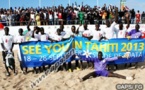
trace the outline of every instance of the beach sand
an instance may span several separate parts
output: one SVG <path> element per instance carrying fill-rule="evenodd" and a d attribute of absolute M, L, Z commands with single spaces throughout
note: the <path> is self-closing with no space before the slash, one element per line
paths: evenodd
<path fill-rule="evenodd" d="M 47 75 L 48 76 L 44 79 L 42 81 L 39 85 L 32 89 L 30 86 L 31 82 L 32 81 L 33 81 L 37 78 L 44 73 L 38 74 L 33 74 L 33 72 L 30 72 L 26 75 L 22 74 L 21 69 L 20 71 L 19 63 L 17 59 L 16 50 L 15 53 L 16 70 L 18 71 L 18 74 L 15 76 L 12 71 L 10 71 L 11 75 L 12 76 L 8 77 L 5 74 L 5 69 L 1 59 L 0 66 L 0 90 L 116 90 L 116 86 L 117 84 L 128 83 L 128 84 L 131 83 L 133 84 L 138 83 L 143 83 L 141 84 L 145 85 L 145 77 L 144 79 L 145 73 L 145 63 L 139 63 L 139 67 L 136 69 L 134 69 L 134 67 L 126 69 L 118 70 L 114 72 L 120 74 L 127 76 L 130 76 L 134 74 L 135 74 L 135 80 L 131 81 L 115 78 L 100 77 L 94 78 L 89 79 L 83 82 L 78 82 L 78 78 L 81 78 L 87 74 L 93 71 L 94 69 L 76 70 L 75 70 L 72 72 L 65 71 L 53 72 Z M 2 60 L 2 56 L 0 52 L 0 57 Z M 30 71 L 32 71 L 32 69 L 27 69 Z"/>

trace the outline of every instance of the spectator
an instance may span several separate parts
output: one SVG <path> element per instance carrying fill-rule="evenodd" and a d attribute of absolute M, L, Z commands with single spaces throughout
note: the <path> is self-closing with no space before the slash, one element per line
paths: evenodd
<path fill-rule="evenodd" d="M 35 25 L 35 15 L 34 11 L 31 11 L 30 18 L 32 21 L 32 25 Z"/>
<path fill-rule="evenodd" d="M 95 15 L 93 11 L 94 10 L 90 10 L 90 13 L 88 15 L 88 19 L 90 23 L 90 24 L 94 24 L 94 19 Z"/>
<path fill-rule="evenodd" d="M 135 12 L 133 8 L 131 11 L 131 24 L 134 24 L 135 18 Z"/>
<path fill-rule="evenodd" d="M 84 24 L 84 12 L 81 10 L 78 14 L 79 23 L 82 24 Z"/>
<path fill-rule="evenodd" d="M 108 11 L 104 10 L 102 12 L 102 22 L 104 25 L 107 17 L 107 12 Z"/>
<path fill-rule="evenodd" d="M 136 16 L 136 22 L 137 24 L 141 22 L 140 21 L 141 16 L 139 11 L 138 9 Z"/>
<path fill-rule="evenodd" d="M 77 8 L 75 8 L 74 11 L 76 15 L 75 24 L 78 24 L 78 13 L 79 13 Z"/>
<path fill-rule="evenodd" d="M 1 20 L 4 26 L 6 26 L 7 16 L 6 17 L 6 12 L 3 11 L 1 14 Z"/>
<path fill-rule="evenodd" d="M 56 8 L 54 11 L 54 25 L 58 25 L 58 13 Z"/>
<path fill-rule="evenodd" d="M 14 20 L 15 20 L 15 25 L 20 25 L 20 21 L 19 21 L 21 17 L 21 16 L 16 10 L 15 14 L 16 13 Z"/>
<path fill-rule="evenodd" d="M 58 18 L 59 24 L 63 24 L 63 16 L 62 11 L 59 10 L 58 13 Z"/>
<path fill-rule="evenodd" d="M 25 18 L 24 16 L 25 20 L 23 21 L 25 21 L 25 25 L 27 25 L 30 19 L 30 14 L 29 10 L 26 10 L 25 13 Z"/>
<path fill-rule="evenodd" d="M 41 25 L 44 25 L 44 13 L 42 9 L 40 12 L 40 17 Z"/>
<path fill-rule="evenodd" d="M 130 13 L 131 12 L 127 11 L 125 13 L 125 21 L 126 25 L 128 23 L 130 23 Z"/>
<path fill-rule="evenodd" d="M 109 14 L 109 19 L 111 22 L 113 18 L 114 20 L 114 15 L 112 11 L 110 11 Z"/>
<path fill-rule="evenodd" d="M 136 16 L 137 23 L 140 22 L 141 15 L 136 14 L 133 8 L 130 12 L 126 12 L 127 9 L 125 7 L 124 10 L 119 12 L 117 7 L 115 6 L 109 5 L 109 7 L 107 7 L 105 3 L 103 7 L 98 7 L 94 6 L 93 8 L 88 5 L 83 6 L 83 2 L 82 1 L 82 5 L 77 5 L 77 3 L 76 3 L 71 6 L 69 5 L 65 8 L 61 5 L 60 5 L 57 7 L 41 8 L 23 8 L 18 7 L 17 9 L 15 6 L 14 10 L 12 7 L 10 10 L 2 9 L 0 11 L 1 21 L 5 26 L 9 21 L 9 25 L 27 25 L 27 24 L 30 19 L 34 19 L 33 20 L 31 24 L 31 25 L 35 25 L 34 22 L 37 23 L 39 24 L 37 25 L 47 25 L 47 24 L 51 25 L 56 24 L 54 25 L 61 24 L 78 24 L 78 23 L 82 24 L 87 23 L 91 24 L 95 24 L 99 22 L 99 24 L 105 23 L 104 21 L 109 19 L 111 23 L 111 21 L 116 17 L 119 17 L 119 21 L 123 23 L 127 23 L 126 18 L 129 18 L 125 16 L 129 16 L 130 20 L 129 20 L 133 25 L 134 21 L 134 20 Z M 39 19 L 39 17 L 37 21 L 36 20 L 36 16 L 40 17 L 40 21 Z M 36 12 L 40 12 L 38 16 L 38 13 L 35 15 L 35 11 Z M 35 16 L 34 18 L 34 14 Z"/>
<path fill-rule="evenodd" d="M 41 23 L 40 19 L 41 21 L 40 16 L 39 12 L 38 12 L 35 17 L 36 22 L 36 26 L 37 24 L 38 26 L 42 24 Z"/>
<path fill-rule="evenodd" d="M 54 14 L 51 8 L 48 12 L 48 17 L 49 25 L 53 25 L 54 24 L 53 20 Z M 58 16 L 55 16 L 55 21 L 57 17 Z M 55 14 L 56 14 L 56 13 L 55 12 Z"/>
<path fill-rule="evenodd" d="M 72 23 L 71 22 L 72 15 L 70 10 L 68 10 L 67 15 L 67 23 L 68 25 Z"/>
<path fill-rule="evenodd" d="M 20 19 L 19 21 L 21 26 L 24 25 L 25 21 L 24 23 L 25 17 L 26 16 L 22 15 L 21 14 Z"/>
<path fill-rule="evenodd" d="M 142 23 L 145 23 L 145 12 L 143 12 L 141 16 Z"/>
<path fill-rule="evenodd" d="M 77 15 L 74 11 L 73 9 L 71 15 L 72 16 L 71 20 L 72 22 L 70 23 L 75 24 L 77 24 L 76 19 L 78 18 L 76 17 Z"/>

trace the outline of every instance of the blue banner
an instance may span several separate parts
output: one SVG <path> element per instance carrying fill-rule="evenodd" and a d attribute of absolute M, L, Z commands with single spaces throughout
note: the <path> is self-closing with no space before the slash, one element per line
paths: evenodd
<path fill-rule="evenodd" d="M 70 61 L 71 56 L 74 55 L 74 49 L 72 52 L 73 47 L 72 49 L 72 43 L 73 39 L 69 39 L 71 40 L 63 41 L 58 43 L 42 42 L 38 42 L 40 41 L 36 42 L 35 41 L 33 42 L 28 42 L 22 43 L 19 45 L 20 47 L 21 56 L 23 65 L 23 67 L 35 67 L 47 65 L 53 64 L 59 60 L 60 60 L 65 57 L 67 57 L 68 61 Z M 70 54 L 66 54 L 66 53 L 70 53 Z M 70 52 L 71 50 L 71 53 Z"/>
<path fill-rule="evenodd" d="M 113 63 L 120 64 L 135 62 L 143 62 L 145 58 L 145 48 L 144 50 L 145 44 L 145 39 L 134 39 L 130 40 L 126 39 L 110 39 L 112 40 L 97 42 L 99 41 L 89 41 L 88 39 L 81 37 L 75 37 L 74 39 L 72 38 L 68 40 L 60 42 L 55 43 L 45 42 L 28 42 L 22 43 L 19 45 L 22 59 L 23 66 L 26 67 L 35 67 L 53 64 L 64 57 L 68 57 L 67 60 L 68 63 L 70 61 L 72 56 L 75 54 L 79 57 L 80 60 L 87 60 L 96 59 L 98 55 L 98 51 L 102 51 L 103 52 L 103 56 L 104 58 L 120 56 L 124 55 L 126 52 L 130 52 L 130 58 L 128 59 L 122 59 L 112 62 L 109 63 L 111 64 L 115 64 Z M 71 54 L 65 54 L 69 52 Z"/>
<path fill-rule="evenodd" d="M 128 59 L 121 59 L 116 61 L 110 62 L 108 63 L 113 64 L 121 64 L 135 62 L 143 62 L 145 58 L 145 48 L 144 50 L 145 44 L 145 39 L 134 39 L 130 40 L 126 39 L 112 39 L 105 41 L 97 42 L 99 41 L 89 41 L 88 39 L 80 37 L 76 37 L 74 41 L 75 45 L 74 44 L 75 48 L 75 52 L 77 56 L 78 55 L 79 56 L 81 60 L 85 60 L 89 61 L 89 60 L 97 58 L 98 54 L 98 51 L 102 51 L 103 53 L 103 57 L 106 58 L 119 56 L 123 56 L 126 52 L 130 52 L 130 58 Z"/>

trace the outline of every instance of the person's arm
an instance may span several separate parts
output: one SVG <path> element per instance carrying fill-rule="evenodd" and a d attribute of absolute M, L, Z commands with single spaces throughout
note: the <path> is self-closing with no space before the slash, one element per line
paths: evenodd
<path fill-rule="evenodd" d="M 106 37 L 102 36 L 98 41 L 100 42 L 102 39 L 108 40 Z"/>
<path fill-rule="evenodd" d="M 4 43 L 2 37 L 1 39 L 1 46 L 4 51 L 5 51 Z"/>
<path fill-rule="evenodd" d="M 104 63 L 108 61 L 109 62 L 110 61 L 114 61 L 119 59 L 123 57 L 122 56 L 118 56 L 118 57 L 109 58 L 105 58 L 103 61 Z"/>
<path fill-rule="evenodd" d="M 111 24 L 111 29 L 115 28 L 115 24 L 116 26 L 118 22 L 118 17 L 115 17 L 115 21 Z"/>
<path fill-rule="evenodd" d="M 27 25 L 28 28 L 30 26 L 33 19 L 30 19 Z"/>
<path fill-rule="evenodd" d="M 3 43 L 1 43 L 1 46 L 4 51 L 5 51 L 5 48 Z"/>
<path fill-rule="evenodd" d="M 91 31 L 85 31 L 87 32 L 83 31 L 85 32 L 81 35 L 84 37 L 88 39 L 89 40 L 91 40 L 93 37 L 91 33 Z M 85 36 L 85 33 L 89 35 L 90 36 Z"/>
<path fill-rule="evenodd" d="M 88 37 L 88 39 L 90 40 L 94 37 L 92 36 Z"/>
<path fill-rule="evenodd" d="M 131 38 L 132 29 L 131 31 L 127 33 L 127 39 L 130 40 Z"/>
<path fill-rule="evenodd" d="M 94 37 L 93 36 L 85 37 L 87 36 L 82 35 L 82 37 L 87 38 L 89 40 L 90 40 Z"/>
<path fill-rule="evenodd" d="M 82 26 L 81 23 L 77 29 L 76 34 L 79 34 L 79 28 Z"/>
<path fill-rule="evenodd" d="M 12 43 L 11 52 L 12 52 L 15 42 L 14 44 L 14 37 L 12 35 L 12 41 L 13 39 Z"/>

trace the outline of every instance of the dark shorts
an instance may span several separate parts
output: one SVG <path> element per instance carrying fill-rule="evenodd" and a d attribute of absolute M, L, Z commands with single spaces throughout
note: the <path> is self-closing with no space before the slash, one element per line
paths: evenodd
<path fill-rule="evenodd" d="M 103 71 L 96 71 L 96 75 L 99 76 L 101 76 L 108 77 L 109 71 L 105 70 L 101 70 Z"/>

